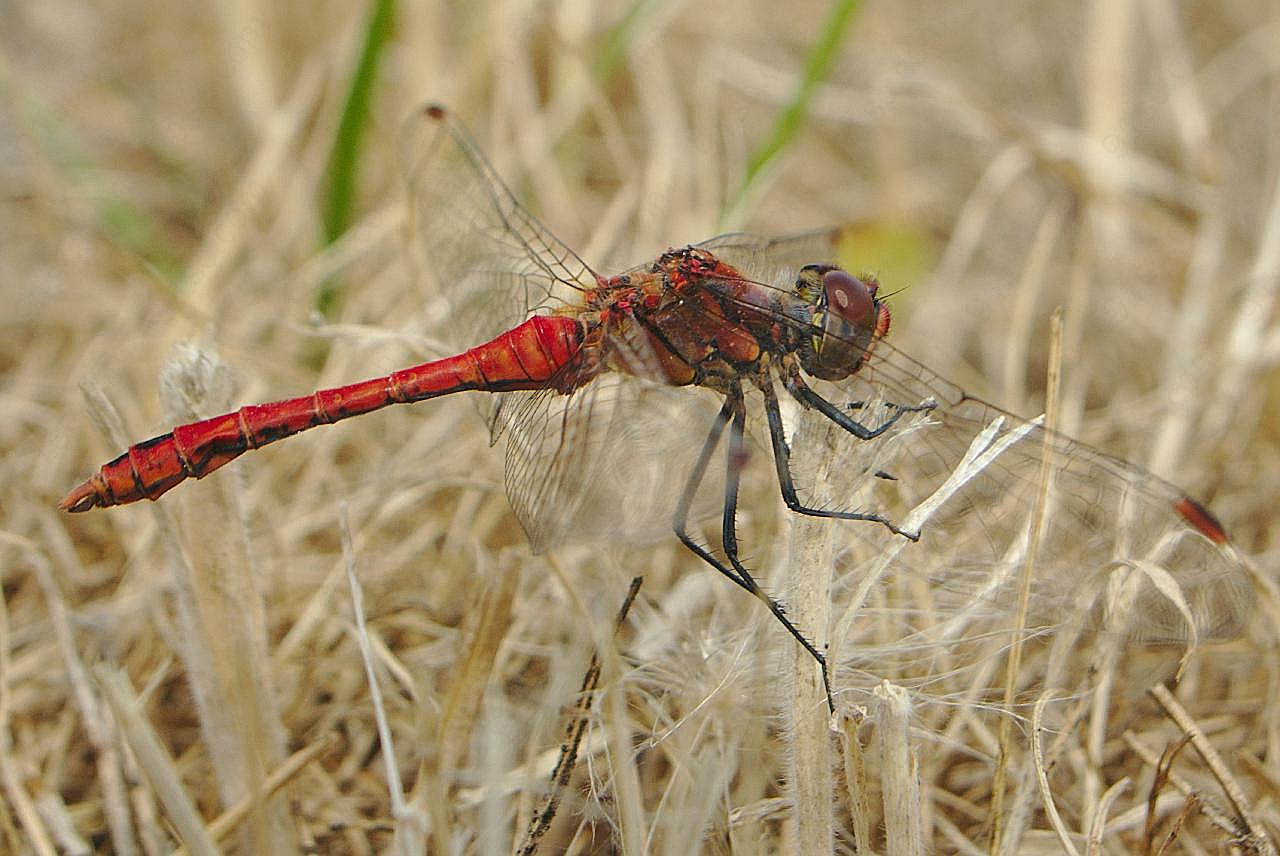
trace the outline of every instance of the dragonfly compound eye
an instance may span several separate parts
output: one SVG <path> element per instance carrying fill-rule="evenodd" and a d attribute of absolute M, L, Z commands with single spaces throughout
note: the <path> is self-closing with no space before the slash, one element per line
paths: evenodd
<path fill-rule="evenodd" d="M 869 326 L 875 310 L 874 291 L 866 283 L 843 270 L 835 269 L 823 274 L 823 284 L 828 309 L 849 324 L 859 326 Z"/>

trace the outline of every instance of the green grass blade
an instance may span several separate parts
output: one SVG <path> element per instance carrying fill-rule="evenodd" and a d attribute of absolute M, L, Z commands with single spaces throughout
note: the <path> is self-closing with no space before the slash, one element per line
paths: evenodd
<path fill-rule="evenodd" d="M 352 77 L 329 163 L 327 192 L 323 213 L 324 236 L 326 243 L 333 243 L 349 228 L 353 218 L 354 199 L 359 169 L 359 159 L 368 123 L 372 92 L 377 81 L 379 62 L 391 32 L 396 0 L 374 0 L 365 33 L 360 56 Z M 331 285 L 320 289 L 317 301 L 319 310 L 327 316 L 333 307 L 337 292 Z"/>
<path fill-rule="evenodd" d="M 608 31 L 603 40 L 603 45 L 593 60 L 592 71 L 597 81 L 604 84 L 611 78 L 624 59 L 627 48 L 640 24 L 659 4 L 660 0 L 635 0 L 622 18 Z"/>
<path fill-rule="evenodd" d="M 819 39 L 808 56 L 801 81 L 791 100 L 779 114 L 766 141 L 752 153 L 741 185 L 729 204 L 722 210 L 721 223 L 735 211 L 751 193 L 763 172 L 789 146 L 807 118 L 809 103 L 817 86 L 826 80 L 853 18 L 860 6 L 860 0 L 840 0 L 833 8 Z"/>

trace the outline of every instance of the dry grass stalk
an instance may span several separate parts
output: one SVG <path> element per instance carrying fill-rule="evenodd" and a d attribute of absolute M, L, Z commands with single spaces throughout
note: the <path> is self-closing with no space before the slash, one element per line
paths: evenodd
<path fill-rule="evenodd" d="M 1224 761 L 1197 723 L 1163 685 L 1156 685 L 1149 691 L 1169 716 L 1189 738 L 1191 745 L 1196 749 L 1222 788 L 1233 808 L 1240 827 L 1239 835 L 1248 852 L 1264 854 L 1275 854 L 1275 847 L 1265 829 L 1254 816 L 1251 804 Z"/>
<path fill-rule="evenodd" d="M 589 722 L 590 707 L 599 685 L 601 670 L 599 653 L 592 656 L 573 706 L 568 712 L 564 738 L 555 766 L 550 774 L 551 786 L 538 809 L 534 812 L 521 842 L 515 851 L 523 856 L 533 856 L 554 819 L 576 765 L 581 744 Z M 621 628 L 640 589 L 642 577 L 635 577 L 616 616 L 615 631 Z"/>
<path fill-rule="evenodd" d="M 795 815 L 793 848 L 796 853 L 828 852 L 834 843 L 834 738 L 825 693 L 825 681 L 812 657 L 797 645 L 792 645 L 787 731 L 789 740 L 790 768 L 787 780 Z M 784 602 L 792 618 L 820 652 L 827 649 L 825 629 L 830 624 L 830 572 L 833 550 L 832 528 L 820 519 L 798 517 L 791 525 L 791 537 Z M 795 444 L 824 443 L 829 423 L 812 416 L 801 420 L 795 439 Z M 815 484 L 825 484 L 832 478 L 827 465 L 812 473 Z"/>

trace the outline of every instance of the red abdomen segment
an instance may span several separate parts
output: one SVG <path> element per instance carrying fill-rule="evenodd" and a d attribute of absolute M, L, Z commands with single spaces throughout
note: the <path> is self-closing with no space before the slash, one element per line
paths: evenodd
<path fill-rule="evenodd" d="M 175 428 L 173 432 L 136 444 L 62 499 L 58 507 L 74 513 L 158 497 L 187 478 L 201 478 L 245 452 L 314 427 L 380 409 L 392 404 L 412 402 L 460 391 L 477 390 L 494 392 L 551 387 L 556 373 L 572 359 L 582 345 L 582 327 L 575 319 L 559 316 L 536 316 L 490 341 L 458 355 L 399 370 L 389 375 L 278 402 L 243 407 L 239 410 Z"/>

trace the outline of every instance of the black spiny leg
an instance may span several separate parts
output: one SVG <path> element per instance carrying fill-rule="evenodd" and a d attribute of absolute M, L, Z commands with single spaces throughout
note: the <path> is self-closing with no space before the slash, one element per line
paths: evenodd
<path fill-rule="evenodd" d="M 893 414 L 882 424 L 874 428 L 869 428 L 853 419 L 849 415 L 814 391 L 796 374 L 784 374 L 784 385 L 793 397 L 805 406 L 814 408 L 846 431 L 859 439 L 868 440 L 877 438 L 894 425 L 904 413 L 932 410 L 937 405 L 930 400 L 922 405 L 910 405 L 892 404 Z M 862 402 L 856 402 L 860 409 Z"/>
<path fill-rule="evenodd" d="M 741 466 L 744 456 L 745 403 L 741 389 L 734 389 L 728 396 L 713 425 L 678 504 L 675 520 L 675 531 L 680 541 L 706 563 L 763 602 L 788 632 L 820 666 L 829 709 L 834 712 L 834 705 L 825 656 L 814 647 L 787 617 L 781 605 L 763 591 L 739 559 L 736 532 L 736 515 Z M 731 567 L 727 566 L 688 536 L 686 529 L 689 508 L 726 423 L 730 428 L 724 504 L 722 514 L 722 545 Z"/>
<path fill-rule="evenodd" d="M 790 468 L 790 449 L 785 437 L 778 401 L 770 380 L 766 378 L 759 385 L 764 397 L 767 420 L 779 484 L 784 501 L 788 508 L 797 513 L 821 518 L 877 522 L 894 533 L 914 541 L 919 541 L 919 534 L 902 530 L 882 515 L 872 512 L 842 511 L 805 506 L 798 498 Z M 879 435 L 899 418 L 905 410 L 900 409 L 883 425 L 873 430 L 851 420 L 823 398 L 802 384 L 798 387 L 823 406 L 814 404 L 815 408 L 860 439 L 871 439 Z M 801 395 L 788 382 L 788 388 L 801 402 L 808 403 L 810 399 Z M 852 428 L 846 426 L 840 419 L 848 421 Z M 837 419 L 833 413 L 842 417 Z"/>
<path fill-rule="evenodd" d="M 731 417 L 733 410 L 731 398 L 727 398 L 714 421 L 679 499 L 673 521 L 674 531 L 681 543 L 736 584 L 750 592 L 752 588 L 690 537 L 687 531 L 687 521 L 690 508 L 705 474 L 706 469 L 723 432 Z"/>

